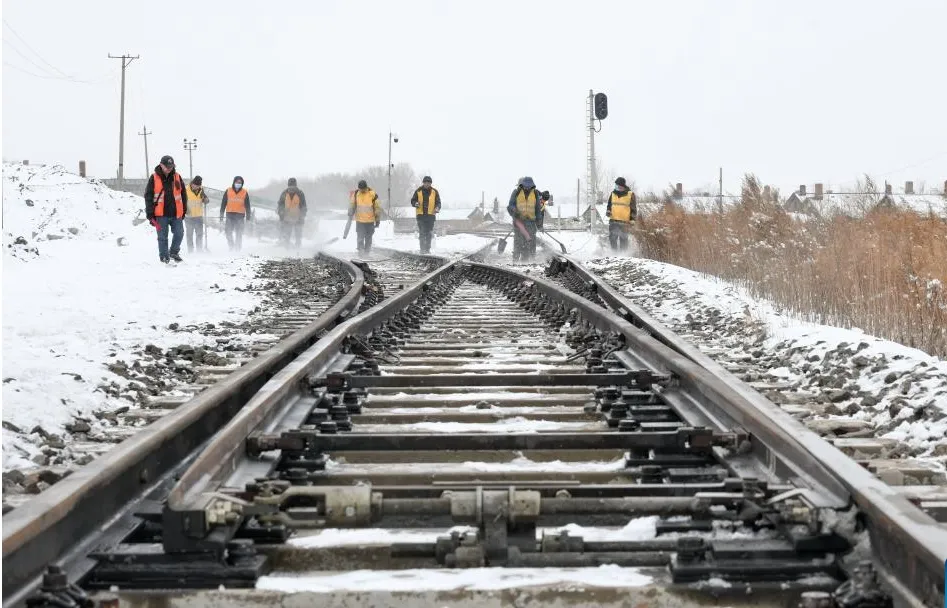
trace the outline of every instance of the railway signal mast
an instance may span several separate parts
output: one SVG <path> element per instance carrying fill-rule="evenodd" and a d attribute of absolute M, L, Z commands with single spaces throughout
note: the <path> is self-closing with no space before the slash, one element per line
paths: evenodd
<path fill-rule="evenodd" d="M 590 88 L 588 99 L 588 131 L 587 180 L 587 195 L 590 213 L 590 230 L 594 231 L 598 199 L 597 186 L 597 176 L 595 152 L 595 133 L 601 130 L 601 123 L 596 130 L 595 120 L 600 122 L 608 116 L 606 93 L 595 93 Z"/>

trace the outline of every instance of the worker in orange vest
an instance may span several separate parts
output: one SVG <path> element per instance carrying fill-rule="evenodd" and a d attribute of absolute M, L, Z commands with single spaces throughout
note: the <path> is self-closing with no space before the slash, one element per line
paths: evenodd
<path fill-rule="evenodd" d="M 220 221 L 224 223 L 224 217 L 226 212 L 225 236 L 231 251 L 235 250 L 239 251 L 242 247 L 242 238 L 245 221 L 251 221 L 251 211 L 250 198 L 247 191 L 243 188 L 244 184 L 243 178 L 238 175 L 234 179 L 230 188 L 224 193 L 220 209 Z"/>
<path fill-rule="evenodd" d="M 183 179 L 175 170 L 175 164 L 172 156 L 164 155 L 149 178 L 144 195 L 146 216 L 149 222 L 157 229 L 159 260 L 163 263 L 168 263 L 172 260 L 179 262 L 183 261 L 179 253 L 184 234 L 183 219 L 186 213 L 186 207 L 184 201 L 184 186 Z M 169 229 L 172 235 L 172 239 L 169 250 L 168 238 Z"/>
<path fill-rule="evenodd" d="M 277 211 L 281 224 L 281 242 L 288 247 L 292 235 L 295 241 L 295 247 L 300 249 L 302 229 L 307 211 L 307 206 L 304 193 L 298 188 L 296 178 L 290 177 L 287 183 L 287 188 L 281 193 L 277 205 Z"/>

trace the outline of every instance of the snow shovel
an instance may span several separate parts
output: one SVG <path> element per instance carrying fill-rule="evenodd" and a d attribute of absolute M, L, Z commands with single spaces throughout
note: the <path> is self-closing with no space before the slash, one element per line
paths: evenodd
<path fill-rule="evenodd" d="M 507 244 L 507 239 L 511 236 L 513 231 L 511 230 L 507 235 L 497 240 L 497 251 L 500 255 L 504 252 Z"/>
<path fill-rule="evenodd" d="M 564 244 L 544 230 L 543 229 L 543 234 L 555 241 L 560 247 L 563 254 L 567 254 L 567 250 Z"/>
<path fill-rule="evenodd" d="M 518 219 L 514 218 L 513 223 L 514 227 L 521 233 L 527 242 L 532 242 L 533 238 L 529 233 L 524 224 Z"/>
<path fill-rule="evenodd" d="M 343 234 L 343 239 L 347 239 L 347 237 L 350 231 L 352 223 L 353 223 L 353 218 L 349 217 L 346 224 Z"/>

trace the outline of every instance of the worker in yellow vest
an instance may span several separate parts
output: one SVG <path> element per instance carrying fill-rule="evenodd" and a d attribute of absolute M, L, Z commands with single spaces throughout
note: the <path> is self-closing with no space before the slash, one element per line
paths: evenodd
<path fill-rule="evenodd" d="M 358 189 L 352 194 L 350 202 L 349 217 L 354 218 L 356 224 L 357 244 L 358 252 L 366 254 L 370 252 L 374 231 L 380 224 L 382 211 L 376 194 L 367 184 L 366 180 L 359 180 Z"/>
<path fill-rule="evenodd" d="M 514 239 L 513 260 L 519 260 L 520 258 L 529 259 L 535 255 L 536 249 L 536 240 L 537 218 L 541 213 L 541 196 L 531 177 L 524 177 L 519 180 L 517 188 L 512 192 L 507 208 L 508 212 L 513 218 L 514 228 L 513 233 Z"/>
<path fill-rule="evenodd" d="M 245 182 L 241 176 L 235 176 L 231 187 L 224 193 L 220 209 L 220 221 L 224 223 L 224 217 L 226 212 L 225 234 L 230 251 L 242 249 L 242 238 L 245 222 L 251 220 L 251 213 L 250 198 L 247 191 L 243 187 Z"/>
<path fill-rule="evenodd" d="M 441 208 L 441 201 L 439 193 L 432 185 L 432 180 L 431 176 L 425 176 L 422 181 L 422 185 L 417 189 L 411 199 L 410 204 L 416 208 L 416 217 L 419 233 L 420 253 L 425 254 L 430 252 L 431 244 L 436 217 Z"/>
<path fill-rule="evenodd" d="M 202 176 L 194 176 L 186 189 L 187 209 L 185 218 L 186 238 L 186 243 L 189 254 L 194 250 L 195 234 L 198 251 L 206 250 L 205 234 L 204 209 L 208 199 L 202 188 Z"/>
<path fill-rule="evenodd" d="M 296 178 L 290 177 L 287 183 L 287 188 L 281 193 L 277 205 L 277 211 L 281 224 L 281 242 L 289 247 L 291 236 L 294 240 L 296 249 L 300 248 L 301 242 L 302 229 L 307 211 L 307 206 L 304 193 L 298 188 Z"/>
<path fill-rule="evenodd" d="M 610 218 L 609 227 L 609 240 L 611 249 L 625 251 L 628 246 L 628 236 L 636 221 L 637 215 L 637 204 L 635 195 L 628 187 L 624 177 L 618 177 L 615 181 L 615 187 L 607 200 L 606 217 Z"/>

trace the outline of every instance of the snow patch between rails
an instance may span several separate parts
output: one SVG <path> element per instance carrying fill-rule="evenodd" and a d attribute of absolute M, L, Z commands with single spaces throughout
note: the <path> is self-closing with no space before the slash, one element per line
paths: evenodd
<path fill-rule="evenodd" d="M 575 431 L 584 429 L 598 424 L 585 422 L 577 423 L 565 423 L 541 420 L 530 420 L 520 417 L 516 417 L 494 422 L 484 423 L 438 422 L 427 422 L 399 425 L 395 425 L 400 429 L 410 431 L 415 430 L 449 434 L 456 433 L 533 433 L 545 431 Z"/>
<path fill-rule="evenodd" d="M 595 568 L 482 568 L 460 569 L 362 570 L 353 572 L 297 575 L 275 575 L 262 577 L 257 583 L 256 589 L 289 592 L 329 592 L 341 590 L 374 591 L 426 591 L 459 589 L 482 590 L 496 590 L 527 586 L 558 585 L 604 587 L 637 587 L 650 584 L 653 579 L 639 570 L 611 565 L 605 565 Z"/>

